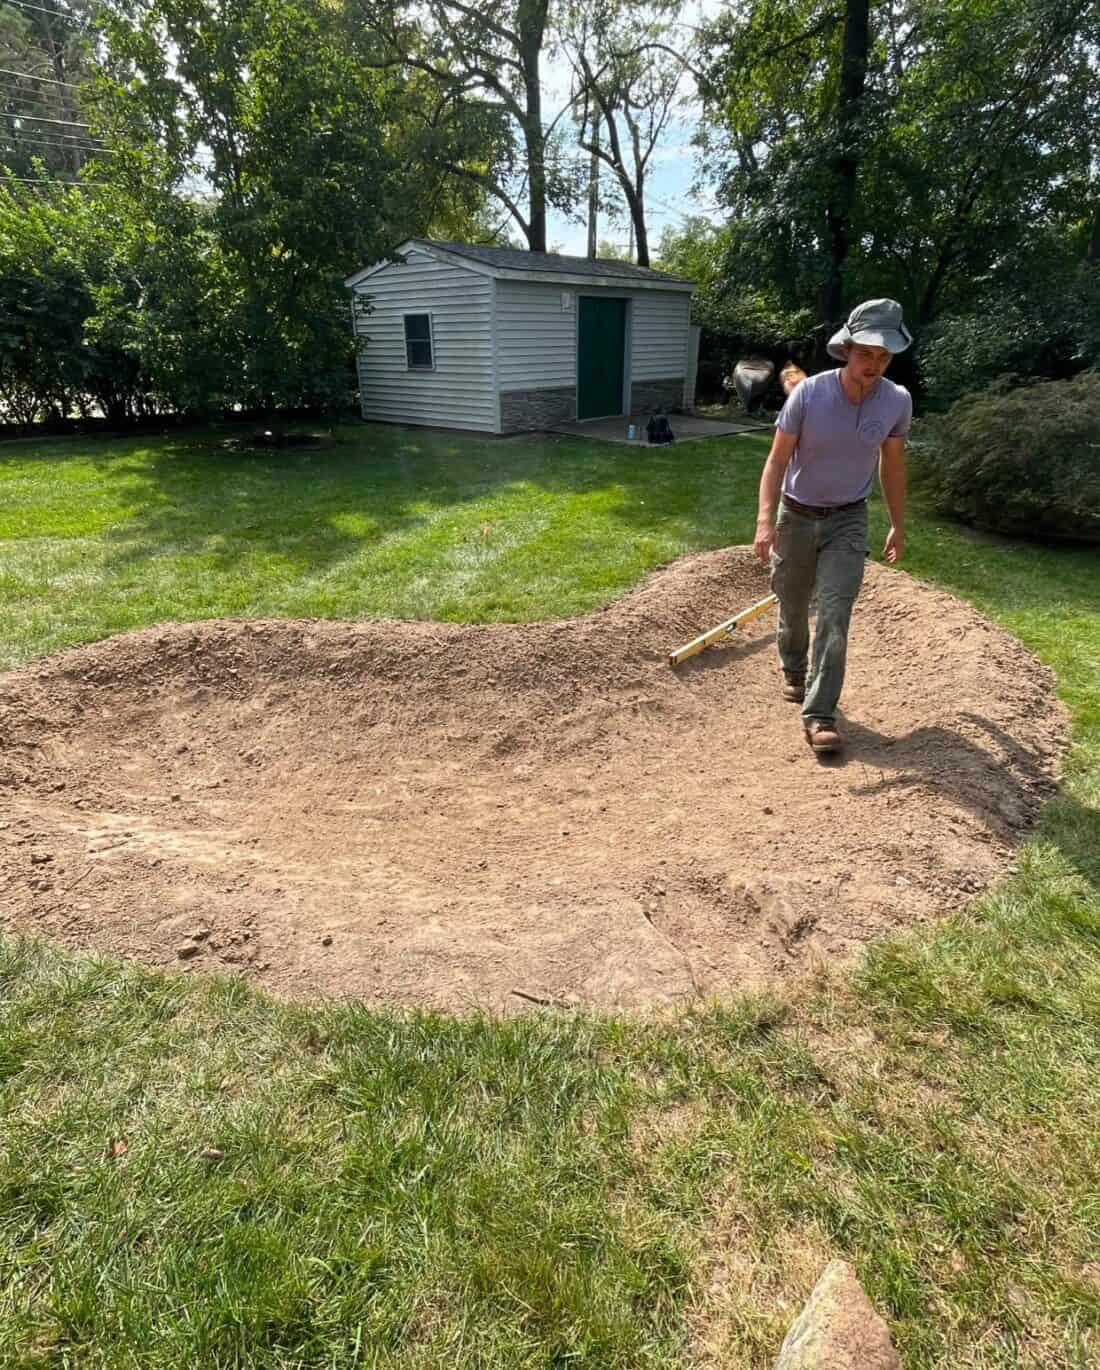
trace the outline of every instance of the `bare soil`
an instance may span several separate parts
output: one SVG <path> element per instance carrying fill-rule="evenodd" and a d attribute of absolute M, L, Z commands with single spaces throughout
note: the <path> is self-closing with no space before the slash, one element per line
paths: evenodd
<path fill-rule="evenodd" d="M 1067 731 L 1050 673 L 1019 644 L 964 604 L 894 571 L 871 565 L 853 622 L 845 705 L 846 754 L 826 764 L 804 744 L 796 706 L 781 701 L 771 614 L 673 672 L 669 650 L 767 593 L 765 574 L 742 547 L 678 561 L 606 611 L 567 622 L 479 627 L 407 622 L 221 621 L 154 627 L 67 652 L 0 677 L 0 927 L 41 933 L 66 945 L 178 968 L 242 973 L 284 995 L 345 995 L 381 1004 L 517 1010 L 535 1003 L 653 1006 L 776 980 L 816 958 L 844 958 L 874 937 L 953 909 L 1001 874 L 1054 786 Z"/>

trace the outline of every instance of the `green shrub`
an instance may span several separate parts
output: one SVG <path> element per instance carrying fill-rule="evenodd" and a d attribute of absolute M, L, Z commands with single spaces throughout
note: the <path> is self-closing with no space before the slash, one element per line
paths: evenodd
<path fill-rule="evenodd" d="M 1063 380 L 1083 370 L 1100 368 L 1100 268 L 1081 263 L 1074 268 L 1041 276 L 1036 271 L 1025 286 L 991 290 L 974 297 L 966 312 L 946 313 L 923 332 L 916 349 L 926 410 L 944 410 L 964 396 L 983 389 L 1002 373 L 1019 373 L 1039 379 Z"/>
<path fill-rule="evenodd" d="M 914 470 L 917 484 L 928 492 L 940 510 L 990 531 L 1036 538 L 1100 543 L 1100 373 L 1090 371 L 1071 380 L 1013 386 L 1004 378 L 984 392 L 959 400 L 947 414 L 926 420 Z"/>

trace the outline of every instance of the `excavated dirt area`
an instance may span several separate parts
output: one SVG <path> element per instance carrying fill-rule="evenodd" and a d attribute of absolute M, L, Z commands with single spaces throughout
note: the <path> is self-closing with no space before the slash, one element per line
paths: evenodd
<path fill-rule="evenodd" d="M 817 958 L 842 958 L 871 938 L 958 906 L 1002 872 L 1054 783 L 1067 729 L 1048 671 L 1014 640 L 957 600 L 873 564 L 854 616 L 845 707 L 848 753 L 826 764 L 803 741 L 796 707 L 780 700 L 772 613 L 673 672 L 668 651 L 768 592 L 764 574 L 744 548 L 679 561 L 607 611 L 576 621 L 482 627 L 400 622 L 224 621 L 147 629 L 62 654 L 0 678 L 0 926 L 42 933 L 64 944 L 184 969 L 240 972 L 281 993 L 349 995 L 376 1003 L 516 1009 L 534 1004 L 655 1005 L 772 980 Z"/>

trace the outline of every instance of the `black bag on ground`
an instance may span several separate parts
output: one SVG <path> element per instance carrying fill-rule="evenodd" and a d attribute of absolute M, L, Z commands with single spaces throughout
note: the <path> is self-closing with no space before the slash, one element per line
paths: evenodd
<path fill-rule="evenodd" d="M 668 419 L 663 413 L 652 415 L 647 424 L 647 435 L 649 443 L 654 444 L 671 443 L 676 439 Z"/>

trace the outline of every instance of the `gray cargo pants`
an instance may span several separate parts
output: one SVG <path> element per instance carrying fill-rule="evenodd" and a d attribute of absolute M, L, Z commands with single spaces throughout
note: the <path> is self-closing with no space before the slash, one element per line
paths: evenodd
<path fill-rule="evenodd" d="M 862 584 L 867 546 L 867 503 L 819 517 L 801 514 L 781 502 L 771 557 L 771 587 L 779 599 L 778 646 L 783 671 L 794 677 L 806 677 L 806 694 L 802 709 L 803 720 L 833 722 L 845 675 L 848 631 L 851 613 Z M 807 678 L 809 646 L 809 606 L 816 590 L 817 612 L 812 664 Z"/>

